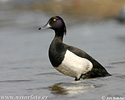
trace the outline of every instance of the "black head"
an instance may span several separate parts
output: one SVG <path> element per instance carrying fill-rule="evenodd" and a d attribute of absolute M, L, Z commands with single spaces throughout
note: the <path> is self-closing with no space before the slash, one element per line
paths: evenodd
<path fill-rule="evenodd" d="M 53 16 L 55 17 L 51 17 L 45 26 L 44 26 L 40 28 L 39 29 L 39 30 L 44 29 L 52 29 L 56 32 L 60 32 L 64 34 L 66 34 L 66 27 L 64 22 L 62 18 L 58 16 Z"/>

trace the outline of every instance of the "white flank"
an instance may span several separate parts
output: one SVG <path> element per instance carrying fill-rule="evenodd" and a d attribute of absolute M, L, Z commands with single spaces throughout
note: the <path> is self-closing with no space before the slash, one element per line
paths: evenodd
<path fill-rule="evenodd" d="M 91 62 L 85 58 L 80 57 L 76 55 L 68 50 L 67 50 L 63 61 L 62 62 L 58 67 L 55 67 L 58 71 L 66 75 L 77 78 L 80 78 L 81 74 L 84 74 L 88 72 L 92 69 L 93 66 Z"/>

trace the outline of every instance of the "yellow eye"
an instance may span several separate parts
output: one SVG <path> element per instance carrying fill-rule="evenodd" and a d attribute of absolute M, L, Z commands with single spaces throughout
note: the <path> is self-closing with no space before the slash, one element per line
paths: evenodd
<path fill-rule="evenodd" d="M 56 21 L 56 19 L 53 19 L 53 21 Z"/>

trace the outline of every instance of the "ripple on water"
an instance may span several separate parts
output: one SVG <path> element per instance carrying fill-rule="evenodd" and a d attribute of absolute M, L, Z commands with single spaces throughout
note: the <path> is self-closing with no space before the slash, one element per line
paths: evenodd
<path fill-rule="evenodd" d="M 0 83 L 15 83 L 26 82 L 30 82 L 34 80 L 3 80 L 5 81 L 0 81 Z"/>
<path fill-rule="evenodd" d="M 114 65 L 121 64 L 125 64 L 125 61 L 116 61 L 118 62 L 113 62 L 110 64 Z"/>

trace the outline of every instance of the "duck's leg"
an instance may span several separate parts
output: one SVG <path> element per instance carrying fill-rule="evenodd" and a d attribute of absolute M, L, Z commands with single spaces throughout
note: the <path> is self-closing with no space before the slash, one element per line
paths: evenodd
<path fill-rule="evenodd" d="M 79 81 L 81 77 L 82 78 L 85 79 L 87 76 L 87 74 L 81 74 L 80 77 L 76 77 L 75 80 L 75 81 Z"/>
<path fill-rule="evenodd" d="M 85 73 L 87 74 L 82 74 L 80 78 L 84 79 L 88 79 L 90 77 L 89 74 Z"/>
<path fill-rule="evenodd" d="M 75 81 L 79 81 L 81 79 L 79 78 L 75 78 Z"/>

